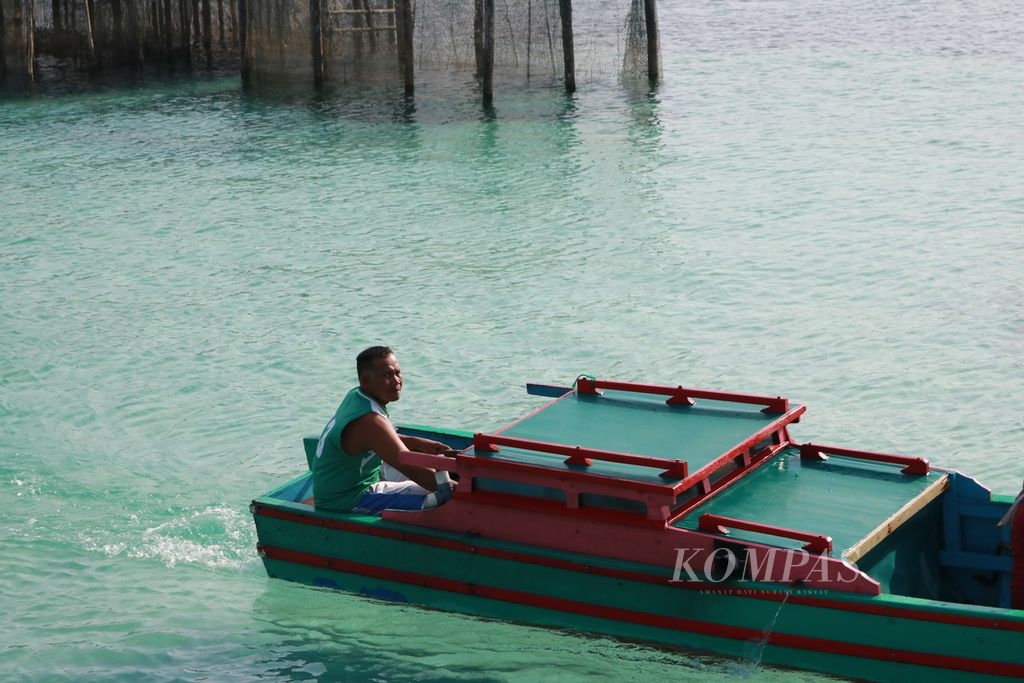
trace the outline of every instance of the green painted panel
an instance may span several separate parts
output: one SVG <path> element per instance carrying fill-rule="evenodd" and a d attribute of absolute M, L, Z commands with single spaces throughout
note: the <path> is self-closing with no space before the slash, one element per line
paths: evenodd
<path fill-rule="evenodd" d="M 701 514 L 710 513 L 803 531 L 832 537 L 836 556 L 854 545 L 943 474 L 937 471 L 921 477 L 903 475 L 898 466 L 834 457 L 824 462 L 801 462 L 798 449 L 792 448 L 784 451 L 773 459 L 695 509 L 673 526 L 696 530 Z M 786 547 L 800 547 L 799 542 L 743 531 L 731 531 L 731 537 Z"/>
<path fill-rule="evenodd" d="M 726 402 L 701 400 L 691 408 L 665 405 L 665 397 L 654 397 L 625 392 L 607 391 L 603 396 L 572 395 L 554 403 L 502 432 L 504 436 L 687 461 L 691 473 L 732 448 L 775 420 L 779 416 L 762 414 L 758 407 Z M 655 469 L 612 463 L 595 462 L 588 472 L 640 481 L 664 483 Z M 564 457 L 503 448 L 499 458 L 544 465 L 557 469 L 574 469 L 562 464 Z"/>

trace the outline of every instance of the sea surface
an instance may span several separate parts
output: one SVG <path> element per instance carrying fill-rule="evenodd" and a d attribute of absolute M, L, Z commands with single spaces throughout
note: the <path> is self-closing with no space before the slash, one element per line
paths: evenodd
<path fill-rule="evenodd" d="M 315 680 L 390 681 L 783 681 L 822 678 L 734 660 L 396 605 L 269 580 L 257 555 L 248 502 L 304 469 L 301 436 L 318 432 L 354 379 L 354 355 L 366 345 L 385 342 L 396 350 L 407 378 L 396 420 L 469 429 L 494 429 L 536 406 L 524 382 L 570 383 L 579 374 L 785 396 L 810 406 L 796 437 L 912 455 L 973 474 L 999 493 L 1017 493 L 1024 472 L 1024 41 L 1024 21 L 1017 0 L 661 1 L 663 80 L 653 91 L 644 82 L 594 74 L 572 98 L 548 83 L 497 83 L 495 108 L 485 111 L 469 74 L 423 74 L 411 101 L 392 88 L 332 87 L 317 95 L 307 84 L 244 91 L 235 75 L 152 75 L 135 83 L 0 92 L 0 679 L 16 681 Z"/>

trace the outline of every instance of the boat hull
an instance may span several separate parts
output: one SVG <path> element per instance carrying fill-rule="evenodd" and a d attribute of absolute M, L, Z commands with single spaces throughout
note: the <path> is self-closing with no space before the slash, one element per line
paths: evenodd
<path fill-rule="evenodd" d="M 1024 677 L 1024 612 L 885 595 L 869 596 L 751 584 L 675 581 L 671 571 L 658 567 L 410 526 L 374 517 L 319 512 L 306 505 L 262 497 L 253 503 L 261 554 L 269 576 L 385 599 L 516 622 L 572 629 L 714 652 L 755 661 L 883 682 L 918 675 L 934 680 L 1016 680 Z"/>

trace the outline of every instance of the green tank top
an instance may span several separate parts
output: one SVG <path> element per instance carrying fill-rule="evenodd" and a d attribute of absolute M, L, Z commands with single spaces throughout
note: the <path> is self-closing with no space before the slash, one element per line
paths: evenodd
<path fill-rule="evenodd" d="M 356 419 L 372 412 L 388 417 L 386 409 L 364 394 L 356 387 L 349 391 L 338 408 L 334 416 L 326 425 L 319 440 L 313 465 L 313 490 L 316 508 L 339 512 L 349 512 L 369 488 L 380 479 L 381 458 L 369 450 L 351 455 L 342 450 L 341 437 L 346 426 Z"/>

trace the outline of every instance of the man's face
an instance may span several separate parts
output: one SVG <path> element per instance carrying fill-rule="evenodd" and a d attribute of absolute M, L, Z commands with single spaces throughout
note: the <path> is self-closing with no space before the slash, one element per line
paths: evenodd
<path fill-rule="evenodd" d="M 362 388 L 374 398 L 383 403 L 388 403 L 399 400 L 403 383 L 399 364 L 397 358 L 392 354 L 384 357 L 374 359 L 371 367 L 363 373 L 360 382 Z"/>

